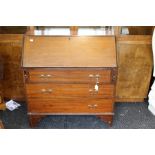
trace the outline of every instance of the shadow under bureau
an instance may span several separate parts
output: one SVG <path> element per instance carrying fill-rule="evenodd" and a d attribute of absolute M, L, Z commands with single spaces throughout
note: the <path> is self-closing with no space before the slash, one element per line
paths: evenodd
<path fill-rule="evenodd" d="M 111 124 L 114 113 L 115 91 L 116 80 L 117 74 L 116 53 L 115 46 L 115 36 L 38 36 L 27 34 L 24 38 L 24 44 L 22 62 L 22 66 L 24 71 L 25 87 L 27 99 L 29 120 L 30 120 L 30 125 L 33 126 L 44 116 L 49 115 L 96 115 L 106 122 Z"/>

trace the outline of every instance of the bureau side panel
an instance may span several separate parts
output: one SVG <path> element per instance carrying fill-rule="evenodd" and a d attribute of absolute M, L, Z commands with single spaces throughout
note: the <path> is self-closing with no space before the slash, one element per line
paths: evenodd
<path fill-rule="evenodd" d="M 23 76 L 21 66 L 21 58 L 23 39 L 23 35 L 21 34 L 0 34 L 0 56 L 3 61 L 3 65 L 4 72 L 3 81 L 2 86 L 3 84 L 3 96 L 8 99 L 20 100 L 23 101 L 25 100 L 24 89 Z"/>
<path fill-rule="evenodd" d="M 152 57 L 151 36 L 121 36 L 117 38 L 117 49 L 118 69 L 118 73 L 116 89 L 116 93 L 117 101 L 130 102 L 135 102 L 139 101 L 140 102 L 145 98 L 147 98 L 150 82 L 152 71 L 153 62 Z"/>

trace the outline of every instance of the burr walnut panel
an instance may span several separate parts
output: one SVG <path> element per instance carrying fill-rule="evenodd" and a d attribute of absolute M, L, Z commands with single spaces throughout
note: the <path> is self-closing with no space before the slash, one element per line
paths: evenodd
<path fill-rule="evenodd" d="M 21 68 L 21 59 L 23 39 L 23 35 L 21 34 L 0 34 L 0 56 L 2 59 L 4 63 L 3 64 L 3 68 L 4 72 L 2 85 L 3 89 L 3 94 L 4 98 L 18 100 L 24 101 L 25 99 L 24 87 L 23 72 Z"/>
<path fill-rule="evenodd" d="M 151 77 L 153 62 L 152 57 L 151 36 L 145 36 L 141 35 L 143 36 L 121 36 L 117 38 L 117 45 L 118 73 L 116 89 L 116 94 L 118 102 L 119 101 L 133 101 L 138 101 L 140 102 L 146 98 L 148 93 L 149 85 Z"/>

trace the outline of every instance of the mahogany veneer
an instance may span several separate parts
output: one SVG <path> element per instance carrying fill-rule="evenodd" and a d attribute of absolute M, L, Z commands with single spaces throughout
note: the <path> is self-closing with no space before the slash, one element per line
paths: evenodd
<path fill-rule="evenodd" d="M 114 114 L 115 90 L 116 77 L 117 73 L 116 57 L 115 44 L 115 39 L 113 36 L 109 37 L 101 36 L 100 37 L 94 36 L 89 37 L 87 36 L 83 37 L 75 36 L 77 37 L 57 36 L 38 36 L 26 35 L 24 41 L 24 45 L 23 58 L 22 65 L 24 70 L 25 86 L 27 97 L 28 109 L 28 113 L 30 120 L 30 125 L 33 126 L 45 115 L 95 115 L 102 116 L 101 119 L 104 120 L 110 124 L 112 123 L 112 117 Z"/>

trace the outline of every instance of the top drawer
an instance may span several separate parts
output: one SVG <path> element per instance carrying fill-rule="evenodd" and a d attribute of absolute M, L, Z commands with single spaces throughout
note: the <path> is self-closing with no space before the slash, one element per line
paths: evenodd
<path fill-rule="evenodd" d="M 25 76 L 27 77 L 27 82 L 50 82 L 67 83 L 103 83 L 111 83 L 111 70 L 109 69 L 91 70 L 90 69 L 86 70 L 73 70 L 65 69 L 61 70 L 47 69 L 43 69 L 41 70 L 37 69 L 33 69 L 31 70 L 27 70 L 29 71 L 25 72 Z"/>

